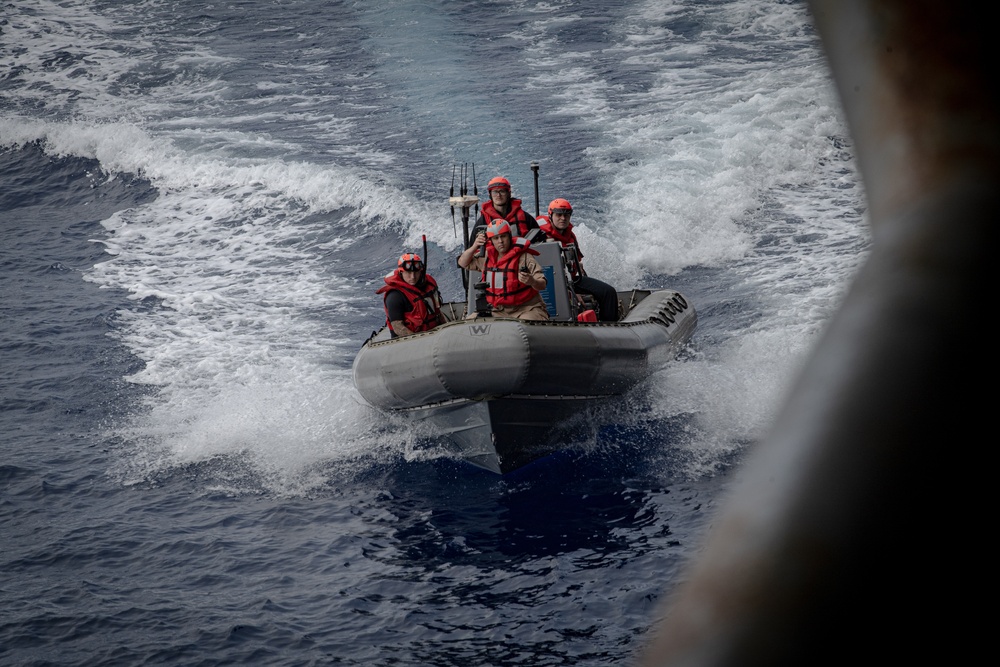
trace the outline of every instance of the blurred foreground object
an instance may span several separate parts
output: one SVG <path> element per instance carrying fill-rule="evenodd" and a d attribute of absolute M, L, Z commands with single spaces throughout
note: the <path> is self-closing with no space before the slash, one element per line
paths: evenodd
<path fill-rule="evenodd" d="M 987 507 L 981 470 L 992 460 L 986 400 L 994 396 L 993 275 L 986 273 L 1000 224 L 1000 145 L 994 56 L 986 50 L 989 27 L 984 13 L 965 2 L 816 0 L 810 4 L 845 109 L 867 195 L 873 234 L 872 252 L 795 385 L 768 438 L 754 452 L 711 529 L 705 547 L 677 591 L 643 659 L 647 666 L 875 664 L 882 660 L 944 658 L 953 663 L 974 650 L 979 609 L 968 600 L 989 581 L 980 552 L 989 540 L 979 526 L 966 530 Z"/>

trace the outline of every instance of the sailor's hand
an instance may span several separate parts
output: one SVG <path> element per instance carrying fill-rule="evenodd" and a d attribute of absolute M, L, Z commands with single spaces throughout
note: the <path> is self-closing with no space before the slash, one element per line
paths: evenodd
<path fill-rule="evenodd" d="M 519 270 L 518 278 L 521 283 L 533 286 L 534 281 L 532 275 L 531 271 L 525 266 L 521 266 Z"/>
<path fill-rule="evenodd" d="M 480 232 L 477 236 L 475 241 L 473 245 L 477 249 L 484 245 L 486 241 L 486 236 L 484 232 Z"/>

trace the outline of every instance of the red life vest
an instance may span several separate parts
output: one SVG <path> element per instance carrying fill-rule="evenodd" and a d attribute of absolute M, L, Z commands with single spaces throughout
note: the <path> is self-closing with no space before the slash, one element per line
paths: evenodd
<path fill-rule="evenodd" d="M 481 214 L 484 218 L 487 225 L 496 220 L 505 220 L 511 224 L 512 231 L 516 236 L 523 237 L 528 233 L 529 229 L 525 211 L 521 207 L 521 199 L 511 199 L 506 216 L 501 215 L 495 208 L 491 200 L 485 201 L 481 208 Z"/>
<path fill-rule="evenodd" d="M 398 291 L 406 297 L 412 309 L 404 314 L 404 324 L 411 332 L 419 332 L 431 330 L 440 323 L 440 299 L 438 295 L 438 287 L 435 280 L 430 276 L 425 274 L 423 286 L 410 285 L 401 277 L 399 268 L 392 273 L 384 277 L 385 285 L 377 290 L 376 294 L 387 294 L 391 291 Z M 387 325 L 395 333 L 389 320 L 388 309 L 386 308 Z"/>
<path fill-rule="evenodd" d="M 568 224 L 565 230 L 561 231 L 555 228 L 549 221 L 540 224 L 540 229 L 545 233 L 548 238 L 559 241 L 563 247 L 568 247 L 571 243 L 576 251 L 576 261 L 569 267 L 572 279 L 575 281 L 582 275 L 586 275 L 582 266 L 582 259 L 583 255 L 578 241 L 574 233 L 572 223 Z"/>
<path fill-rule="evenodd" d="M 518 238 L 510 249 L 501 258 L 492 243 L 487 245 L 487 259 L 483 273 L 483 279 L 487 284 L 486 291 L 487 301 L 493 306 L 515 306 L 523 304 L 532 299 L 538 293 L 536 289 L 528 285 L 521 283 L 518 277 L 521 256 L 525 253 L 538 256 L 539 252 L 529 249 L 530 242 L 523 238 Z"/>

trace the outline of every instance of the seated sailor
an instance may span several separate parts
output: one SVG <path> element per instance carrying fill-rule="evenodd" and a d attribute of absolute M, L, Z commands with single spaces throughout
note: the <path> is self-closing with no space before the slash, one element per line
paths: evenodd
<path fill-rule="evenodd" d="M 575 250 L 575 261 L 569 262 L 569 268 L 575 292 L 593 296 L 598 306 L 600 321 L 617 322 L 619 311 L 618 297 L 615 288 L 608 284 L 588 276 L 582 266 L 583 254 L 570 222 L 573 210 L 569 200 L 558 198 L 549 203 L 547 220 L 542 221 L 540 228 L 550 240 L 559 241 L 563 247 L 573 246 Z"/>
<path fill-rule="evenodd" d="M 393 338 L 408 336 L 418 332 L 427 331 L 444 322 L 444 317 L 441 311 L 441 300 L 436 281 L 431 276 L 426 274 L 426 268 L 419 255 L 412 253 L 404 253 L 398 260 L 397 269 L 384 277 L 385 285 L 375 292 L 384 295 L 384 304 L 388 326 Z"/>
<path fill-rule="evenodd" d="M 549 320 L 549 314 L 538 291 L 546 289 L 547 282 L 541 267 L 533 256 L 539 254 L 530 248 L 530 243 L 522 237 L 513 242 L 509 223 L 503 220 L 497 220 L 488 226 L 485 233 L 479 233 L 472 245 L 459 256 L 457 264 L 464 269 L 482 271 L 482 280 L 487 284 L 486 297 L 494 313 L 501 316 L 531 320 Z M 479 250 L 486 244 L 486 257 L 479 257 Z"/>

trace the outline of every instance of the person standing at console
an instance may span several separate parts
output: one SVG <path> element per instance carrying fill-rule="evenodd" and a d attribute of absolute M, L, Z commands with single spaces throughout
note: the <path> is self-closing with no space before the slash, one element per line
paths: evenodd
<path fill-rule="evenodd" d="M 490 199 L 482 205 L 476 225 L 484 227 L 498 220 L 503 220 L 509 223 L 513 237 L 525 237 L 531 229 L 538 229 L 538 224 L 535 218 L 522 209 L 522 200 L 511 197 L 511 184 L 506 178 L 498 176 L 490 180 L 487 187 Z"/>

